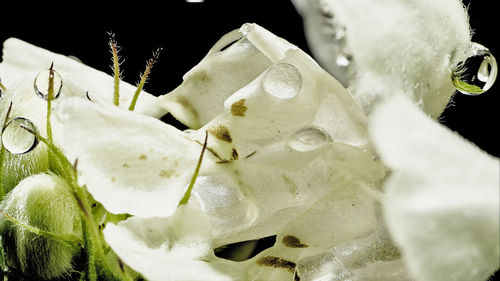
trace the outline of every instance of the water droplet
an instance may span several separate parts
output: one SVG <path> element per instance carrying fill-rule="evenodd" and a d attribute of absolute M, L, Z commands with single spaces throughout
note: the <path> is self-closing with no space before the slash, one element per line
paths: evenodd
<path fill-rule="evenodd" d="M 34 81 L 34 89 L 36 94 L 42 98 L 46 100 L 48 99 L 49 77 L 51 72 L 48 68 L 47 70 L 44 70 L 37 74 Z M 55 99 L 59 96 L 61 89 L 63 85 L 61 76 L 60 75 L 57 71 L 53 71 L 54 79 L 53 78 L 54 83 L 53 87 L 54 91 L 54 99 Z"/>
<path fill-rule="evenodd" d="M 327 132 L 320 128 L 313 126 L 309 127 L 306 127 L 299 130 L 292 135 L 288 141 L 288 146 L 294 150 L 302 152 L 311 151 L 321 147 L 332 141 L 331 137 Z"/>
<path fill-rule="evenodd" d="M 336 64 L 342 67 L 347 67 L 350 63 L 352 59 L 352 55 L 346 50 L 344 49 L 339 52 L 336 58 Z"/>
<path fill-rule="evenodd" d="M 239 228 L 250 225 L 257 217 L 258 212 L 254 204 L 240 189 L 237 180 L 228 174 L 220 173 L 220 174 L 201 176 L 197 178 L 193 191 L 194 198 L 198 201 L 202 210 L 211 218 L 216 233 L 223 233 L 232 229 Z"/>
<path fill-rule="evenodd" d="M 298 93 L 302 85 L 302 77 L 298 69 L 294 66 L 290 64 L 286 63 L 279 63 L 270 67 L 264 77 L 263 82 L 263 88 L 270 94 L 278 98 L 289 99 L 295 97 Z"/>
<path fill-rule="evenodd" d="M 253 29 L 253 25 L 248 23 L 244 23 L 246 24 L 243 24 L 239 31 L 245 36 Z"/>
<path fill-rule="evenodd" d="M 452 80 L 457 90 L 466 95 L 478 95 L 483 93 L 492 87 L 496 79 L 497 73 L 497 65 L 496 60 L 489 50 L 485 47 L 477 43 L 472 43 L 468 58 L 457 67 L 452 76 Z"/>
<path fill-rule="evenodd" d="M 23 127 L 36 131 L 35 125 L 29 120 L 21 117 L 17 117 L 9 121 L 5 126 L 2 131 L 1 139 L 3 144 L 4 148 L 12 154 L 19 155 L 27 153 L 33 150 L 37 146 L 38 142 L 37 138 L 33 134 L 22 128 Z"/>
<path fill-rule="evenodd" d="M 78 57 L 71 55 L 67 56 L 67 57 L 77 62 L 82 63 L 83 63 L 82 60 L 81 61 Z"/>

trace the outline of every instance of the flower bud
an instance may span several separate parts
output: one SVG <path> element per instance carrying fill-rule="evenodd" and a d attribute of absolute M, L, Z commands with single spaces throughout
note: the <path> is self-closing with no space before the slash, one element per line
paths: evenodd
<path fill-rule="evenodd" d="M 67 183 L 61 178 L 55 175 L 37 174 L 22 180 L 5 198 L 0 207 L 3 214 L 0 218 L 0 233 L 6 254 L 6 261 L 9 267 L 13 267 L 22 272 L 28 272 L 42 279 L 48 279 L 68 275 L 73 266 L 71 261 L 78 251 L 78 247 L 72 247 L 70 243 L 34 233 L 37 229 L 61 236 L 73 237 L 81 239 L 82 235 L 78 206 Z"/>

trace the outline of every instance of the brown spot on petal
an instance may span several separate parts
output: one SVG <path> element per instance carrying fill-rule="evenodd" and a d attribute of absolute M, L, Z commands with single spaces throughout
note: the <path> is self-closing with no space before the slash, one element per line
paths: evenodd
<path fill-rule="evenodd" d="M 285 269 L 291 272 L 294 272 L 296 264 L 294 262 L 283 259 L 278 257 L 270 256 L 265 256 L 256 261 L 258 265 L 271 267 Z"/>
<path fill-rule="evenodd" d="M 296 237 L 291 235 L 286 235 L 288 236 L 283 237 L 282 242 L 286 247 L 293 248 L 304 248 L 308 247 L 308 245 L 301 242 L 299 238 Z"/>
<path fill-rule="evenodd" d="M 234 160 L 238 160 L 238 154 L 237 150 L 233 148 L 232 151 L 232 159 Z"/>
<path fill-rule="evenodd" d="M 124 168 L 128 168 L 131 166 L 127 163 L 123 163 L 122 166 Z"/>
<path fill-rule="evenodd" d="M 232 142 L 232 139 L 229 131 L 226 126 L 222 125 L 219 125 L 219 126 L 212 128 L 209 131 L 210 133 L 220 140 L 230 143 Z"/>
<path fill-rule="evenodd" d="M 111 179 L 112 182 L 115 182 L 116 181 L 116 177 L 114 176 L 112 176 Z"/>
<path fill-rule="evenodd" d="M 175 170 L 161 170 L 159 174 L 161 178 L 162 177 L 165 178 L 170 178 L 172 176 L 176 174 Z"/>
<path fill-rule="evenodd" d="M 244 117 L 248 107 L 244 105 L 246 100 L 247 99 L 241 99 L 231 105 L 231 114 L 234 116 Z"/>
<path fill-rule="evenodd" d="M 176 98 L 178 103 L 182 106 L 187 110 L 191 112 L 191 113 L 195 119 L 198 119 L 199 115 L 198 113 L 191 104 L 189 100 L 186 98 L 182 96 L 177 96 Z"/>
<path fill-rule="evenodd" d="M 141 155 L 140 155 L 138 159 L 143 161 L 147 160 L 147 156 L 143 154 Z"/>
<path fill-rule="evenodd" d="M 248 158 L 254 155 L 257 151 L 253 151 L 253 152 L 246 156 L 245 158 Z"/>
<path fill-rule="evenodd" d="M 282 179 L 283 179 L 288 186 L 291 194 L 297 194 L 297 187 L 296 183 L 284 174 L 281 174 Z"/>

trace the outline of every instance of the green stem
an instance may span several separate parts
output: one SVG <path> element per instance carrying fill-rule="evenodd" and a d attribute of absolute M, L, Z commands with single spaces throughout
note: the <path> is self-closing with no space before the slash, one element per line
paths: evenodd
<path fill-rule="evenodd" d="M 78 185 L 77 160 L 73 166 L 64 155 L 52 142 L 38 134 L 37 132 L 23 126 L 22 128 L 33 134 L 51 150 L 61 165 L 61 169 L 63 176 L 67 180 L 75 199 L 79 206 L 82 214 L 82 220 L 85 224 L 84 235 L 86 240 L 84 245 L 88 247 L 87 251 L 89 266 L 93 267 L 88 273 L 89 280 L 96 280 L 92 277 L 97 274 L 91 271 L 95 269 L 98 262 L 103 271 L 113 275 L 116 280 L 122 280 L 133 281 L 125 272 L 122 272 L 122 276 L 118 276 L 112 271 L 107 263 L 104 251 L 104 245 L 106 245 L 104 238 L 100 233 L 99 229 L 94 217 L 91 212 L 90 201 L 84 188 Z"/>
<path fill-rule="evenodd" d="M 52 63 L 49 70 L 48 92 L 47 99 L 47 113 L 46 128 L 47 138 L 51 143 L 53 139 L 52 136 L 51 118 L 50 120 L 52 101 L 54 97 L 54 76 L 53 63 Z"/>
<path fill-rule="evenodd" d="M 179 206 L 186 204 L 187 204 L 191 196 L 191 193 L 193 188 L 200 169 L 202 162 L 203 156 L 207 146 L 208 134 L 208 132 L 206 132 L 203 146 L 197 165 L 194 173 L 191 179 L 190 185 L 188 187 L 183 197 L 180 201 L 178 205 Z"/>
<path fill-rule="evenodd" d="M 4 200 L 3 199 L 5 195 L 5 190 L 4 181 L 3 170 L 5 158 L 5 150 L 2 144 L 0 142 L 0 202 Z"/>
<path fill-rule="evenodd" d="M 87 225 L 86 221 L 83 216 L 82 219 L 82 232 L 85 245 L 85 250 L 87 257 L 87 280 L 90 281 L 95 281 L 97 280 L 97 276 L 95 260 L 95 251 L 94 246 L 92 242 L 92 239 L 89 238 L 89 233 L 90 235 Z"/>

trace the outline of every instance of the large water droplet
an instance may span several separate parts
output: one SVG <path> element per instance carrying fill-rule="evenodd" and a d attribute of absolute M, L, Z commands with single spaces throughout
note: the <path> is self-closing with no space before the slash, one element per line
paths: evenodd
<path fill-rule="evenodd" d="M 37 138 L 33 134 L 22 128 L 23 127 L 36 131 L 35 125 L 29 120 L 21 117 L 17 117 L 9 121 L 5 126 L 2 131 L 1 139 L 3 144 L 4 148 L 12 154 L 19 155 L 27 153 L 33 150 L 37 146 L 38 142 Z"/>
<path fill-rule="evenodd" d="M 289 99 L 295 97 L 298 93 L 302 85 L 302 77 L 298 69 L 294 66 L 290 64 L 286 63 L 279 63 L 270 67 L 265 76 L 263 82 L 263 87 L 265 91 L 274 96 L 278 98 Z"/>
<path fill-rule="evenodd" d="M 492 87 L 496 79 L 497 73 L 497 65 L 496 60 L 489 50 L 485 47 L 477 43 L 472 43 L 469 56 L 465 61 L 461 63 L 453 73 L 452 80 L 457 90 L 466 95 L 478 95 L 483 93 Z"/>
<path fill-rule="evenodd" d="M 34 89 L 36 94 L 42 98 L 46 100 L 48 99 L 49 79 L 51 72 L 48 68 L 47 70 L 44 70 L 37 74 L 34 81 Z M 59 96 L 61 89 L 63 85 L 61 75 L 56 71 L 52 69 L 53 77 L 53 87 L 54 91 L 53 96 L 55 100 Z"/>
<path fill-rule="evenodd" d="M 332 141 L 331 137 L 327 132 L 320 128 L 313 126 L 309 127 L 306 127 L 299 130 L 292 135 L 288 141 L 288 146 L 293 149 L 297 151 L 303 152 L 310 151 L 317 149 L 323 146 Z"/>
<path fill-rule="evenodd" d="M 234 231 L 235 229 L 250 225 L 256 219 L 258 212 L 253 202 L 246 197 L 239 187 L 236 179 L 227 174 L 219 173 L 221 174 L 202 176 L 197 178 L 193 191 L 194 198 L 198 200 L 201 208 L 211 219 L 214 227 L 214 231 L 219 234 L 221 233 Z"/>

